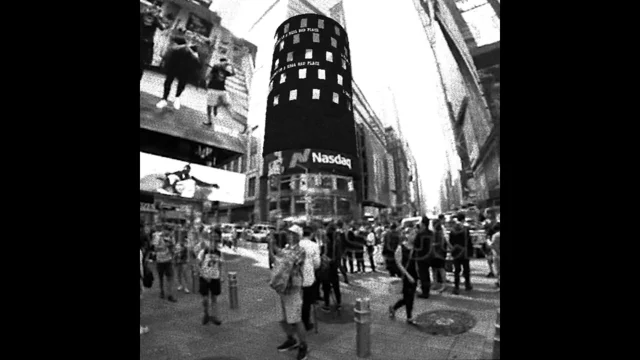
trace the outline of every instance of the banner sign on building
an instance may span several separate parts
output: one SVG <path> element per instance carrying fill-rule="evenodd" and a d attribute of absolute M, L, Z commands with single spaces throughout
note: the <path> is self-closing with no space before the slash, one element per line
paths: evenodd
<path fill-rule="evenodd" d="M 359 165 L 357 157 L 333 151 L 313 149 L 308 148 L 300 150 L 289 150 L 276 152 L 265 156 L 265 171 L 268 176 L 279 175 L 285 175 L 308 172 L 311 173 L 329 173 L 350 176 L 357 175 Z"/>
<path fill-rule="evenodd" d="M 203 166 L 140 152 L 140 190 L 184 198 L 205 201 L 217 201 L 235 204 L 244 204 L 244 194 L 246 175 Z"/>

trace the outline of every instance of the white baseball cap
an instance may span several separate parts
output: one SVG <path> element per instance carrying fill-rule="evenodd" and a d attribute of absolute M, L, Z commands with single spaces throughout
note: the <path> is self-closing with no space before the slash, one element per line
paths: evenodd
<path fill-rule="evenodd" d="M 303 235 L 303 229 L 298 225 L 293 225 L 287 230 L 290 232 L 292 232 L 299 235 L 301 238 Z"/>

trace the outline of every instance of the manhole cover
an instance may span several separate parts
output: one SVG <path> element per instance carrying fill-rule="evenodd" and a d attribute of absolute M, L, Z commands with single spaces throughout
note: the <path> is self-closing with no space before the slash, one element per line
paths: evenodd
<path fill-rule="evenodd" d="M 344 324 L 354 322 L 354 316 L 353 305 L 349 304 L 343 304 L 340 311 L 339 316 L 333 305 L 330 312 L 325 312 L 321 310 L 321 306 L 317 306 L 317 318 L 318 322 L 333 324 Z"/>
<path fill-rule="evenodd" d="M 418 324 L 418 328 L 422 331 L 434 335 L 453 336 L 467 332 L 477 324 L 477 320 L 470 314 L 462 311 L 448 310 L 437 310 L 420 314 L 415 318 Z"/>

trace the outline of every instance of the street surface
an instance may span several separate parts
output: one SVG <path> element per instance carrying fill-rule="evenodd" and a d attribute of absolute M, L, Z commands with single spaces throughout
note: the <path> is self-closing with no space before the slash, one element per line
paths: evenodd
<path fill-rule="evenodd" d="M 268 268 L 266 244 L 242 243 L 237 252 L 226 248 L 223 252 L 228 264 L 225 271 L 237 271 L 240 309 L 230 310 L 229 305 L 228 279 L 222 284 L 222 295 L 218 299 L 222 325 L 201 325 L 203 312 L 200 295 L 177 292 L 178 304 L 160 300 L 157 276 L 152 289 L 146 290 L 142 302 L 142 324 L 150 327 L 150 333 L 140 336 L 140 360 L 193 359 L 225 360 L 244 359 L 296 359 L 297 350 L 281 354 L 275 349 L 286 339 L 278 323 L 282 316 L 277 294 L 269 286 L 270 272 Z M 319 333 L 309 332 L 307 339 L 310 351 L 307 359 L 329 360 L 334 359 L 356 359 L 356 330 L 352 309 L 356 298 L 367 297 L 371 299 L 372 318 L 371 333 L 371 359 L 389 360 L 426 359 L 490 359 L 496 311 L 500 304 L 499 294 L 494 287 L 495 279 L 486 279 L 488 268 L 485 259 L 472 260 L 472 282 L 475 290 L 468 292 L 462 290 L 459 296 L 451 294 L 451 287 L 444 294 L 432 294 L 430 299 L 415 299 L 414 316 L 433 310 L 457 310 L 466 312 L 478 321 L 468 332 L 452 336 L 432 335 L 407 324 L 404 307 L 398 310 L 395 321 L 388 318 L 388 307 L 401 298 L 399 281 L 392 279 L 384 272 L 349 275 L 350 285 L 341 283 L 343 310 L 340 320 L 333 314 L 324 314 L 318 309 Z M 367 257 L 365 261 L 369 272 L 369 262 Z M 378 253 L 376 262 L 382 262 Z"/>

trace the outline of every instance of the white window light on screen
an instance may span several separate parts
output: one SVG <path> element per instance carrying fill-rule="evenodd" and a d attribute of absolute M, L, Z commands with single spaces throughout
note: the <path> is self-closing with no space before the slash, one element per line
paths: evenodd
<path fill-rule="evenodd" d="M 346 70 L 346 62 L 343 58 L 342 61 L 342 68 Z"/>
<path fill-rule="evenodd" d="M 312 59 L 313 57 L 313 50 L 311 49 L 306 49 L 305 55 L 305 59 Z"/>
<path fill-rule="evenodd" d="M 351 110 L 351 104 L 348 100 L 347 105 L 348 110 Z"/>
<path fill-rule="evenodd" d="M 289 52 L 287 55 L 287 62 L 289 62 L 293 61 L 293 52 Z"/>
<path fill-rule="evenodd" d="M 334 91 L 333 96 L 333 102 L 337 104 L 339 104 L 339 97 L 338 93 L 335 93 Z"/>
<path fill-rule="evenodd" d="M 274 61 L 274 68 L 277 68 L 279 64 L 279 59 L 276 59 L 275 63 Z"/>
<path fill-rule="evenodd" d="M 337 41 L 336 39 L 332 37 L 331 40 L 331 45 L 335 48 L 337 48 Z"/>
<path fill-rule="evenodd" d="M 301 79 L 305 79 L 306 77 L 307 69 L 299 69 L 299 78 Z"/>
<path fill-rule="evenodd" d="M 325 70 L 323 69 L 318 69 L 318 79 L 324 79 L 322 80 L 326 79 L 326 77 Z"/>
<path fill-rule="evenodd" d="M 323 19 L 319 19 L 318 22 L 318 28 L 319 28 L 323 29 L 324 27 L 324 21 Z"/>
<path fill-rule="evenodd" d="M 299 34 L 295 34 L 293 38 L 293 43 L 296 44 L 300 42 L 300 36 Z"/>
<path fill-rule="evenodd" d="M 289 30 L 289 24 L 285 24 L 284 28 L 284 32 L 287 33 Z"/>
<path fill-rule="evenodd" d="M 282 73 L 284 74 L 281 74 L 280 80 L 280 84 L 284 83 L 285 81 L 286 83 L 286 74 Z"/>
<path fill-rule="evenodd" d="M 290 101 L 297 100 L 297 90 L 291 90 L 290 93 L 289 99 Z"/>
<path fill-rule="evenodd" d="M 280 50 L 283 50 L 285 44 L 285 40 L 283 39 L 280 43 Z"/>
<path fill-rule="evenodd" d="M 319 100 L 320 98 L 320 89 L 313 89 L 312 94 L 312 99 L 315 100 Z"/>
<path fill-rule="evenodd" d="M 333 62 L 333 53 L 328 51 L 326 53 L 326 60 L 330 62 Z"/>
<path fill-rule="evenodd" d="M 343 78 L 342 76 L 338 74 L 337 77 L 337 81 L 339 85 L 343 85 Z"/>
<path fill-rule="evenodd" d="M 275 106 L 279 104 L 279 95 L 275 95 L 277 96 L 274 96 L 273 105 Z"/>
<path fill-rule="evenodd" d="M 340 35 L 340 30 L 338 26 L 334 26 L 335 32 L 337 35 Z"/>
<path fill-rule="evenodd" d="M 320 42 L 320 34 L 316 33 L 314 33 L 313 36 L 313 42 L 318 43 Z"/>
<path fill-rule="evenodd" d="M 301 20 L 301 26 L 302 28 L 307 27 L 307 20 L 308 19 L 304 18 L 302 19 Z"/>

